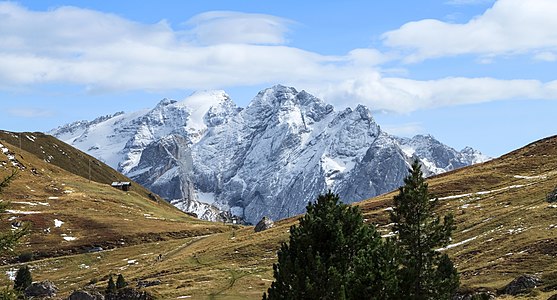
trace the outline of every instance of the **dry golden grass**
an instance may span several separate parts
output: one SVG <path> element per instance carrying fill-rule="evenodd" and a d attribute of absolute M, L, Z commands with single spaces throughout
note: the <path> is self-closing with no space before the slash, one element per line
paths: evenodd
<path fill-rule="evenodd" d="M 456 262 L 464 285 L 473 288 L 483 287 L 494 290 L 501 288 L 520 274 L 536 274 L 546 279 L 547 285 L 555 284 L 555 273 L 557 269 L 557 208 L 552 204 L 546 202 L 546 195 L 557 187 L 557 138 L 553 137 L 532 144 L 490 162 L 461 169 L 432 178 L 428 181 L 431 191 L 440 198 L 440 213 L 450 212 L 455 214 L 458 227 L 453 237 L 455 242 L 470 241 L 447 251 Z M 393 192 L 359 203 L 367 217 L 384 226 L 388 220 L 384 209 L 390 205 L 391 200 L 395 193 Z M 546 299 L 551 293 L 541 293 L 533 298 Z M 381 228 L 388 232 L 388 226 Z"/>
<path fill-rule="evenodd" d="M 164 299 L 175 299 L 182 296 L 190 296 L 194 299 L 259 299 L 272 280 L 272 265 L 281 242 L 287 241 L 289 227 L 297 223 L 296 218 L 278 221 L 273 229 L 254 234 L 252 227 L 225 226 L 193 220 L 162 203 L 148 201 L 138 192 L 125 193 L 78 177 L 44 172 L 40 180 L 34 177 L 25 179 L 40 181 L 43 188 L 40 192 L 30 193 L 25 184 L 15 184 L 3 194 L 4 199 L 15 199 L 22 195 L 31 195 L 25 201 L 42 201 L 55 194 L 60 198 L 46 207 L 32 207 L 45 211 L 41 214 L 25 216 L 41 227 L 52 223 L 53 217 L 68 222 L 49 235 L 32 237 L 28 245 L 32 249 L 43 249 L 34 239 L 57 249 L 65 249 L 64 243 L 59 238 L 62 231 L 70 228 L 78 240 L 93 244 L 107 238 L 113 240 L 127 239 L 125 243 L 109 251 L 62 256 L 35 261 L 31 263 L 35 280 L 50 279 L 61 288 L 61 297 L 66 296 L 74 289 L 85 285 L 92 279 L 98 279 L 98 287 L 104 287 L 109 274 L 122 273 L 131 284 L 139 280 L 160 280 L 161 284 L 146 289 Z M 458 266 L 463 285 L 470 289 L 485 288 L 496 291 L 521 274 L 539 274 L 545 281 L 544 287 L 557 284 L 557 208 L 545 201 L 546 195 L 557 186 L 557 138 L 553 137 L 533 144 L 485 164 L 476 165 L 429 179 L 430 190 L 441 199 L 439 213 L 455 213 L 458 227 L 453 237 L 455 243 L 468 241 L 447 250 Z M 383 233 L 389 233 L 388 209 L 395 191 L 358 203 L 369 222 L 374 222 Z M 500 299 L 547 299 L 554 291 L 545 292 L 540 289 L 522 297 L 501 296 Z M 49 187 L 51 183 L 59 189 L 74 188 L 74 193 L 61 195 Z M 17 268 L 18 264 L 1 267 L 0 272 Z M 145 212 L 157 219 L 145 218 Z M 163 260 L 156 259 L 159 254 L 163 254 Z"/>
<path fill-rule="evenodd" d="M 17 170 L 16 177 L 0 196 L 1 201 L 10 202 L 9 211 L 0 215 L 0 230 L 10 230 L 11 223 L 20 221 L 31 225 L 31 232 L 18 247 L 17 252 L 33 252 L 35 259 L 48 258 L 35 263 L 47 263 L 44 271 L 49 275 L 59 262 L 50 257 L 64 256 L 61 261 L 77 259 L 73 254 L 86 253 L 92 246 L 99 246 L 105 249 L 121 249 L 124 254 L 130 246 L 149 244 L 153 242 L 170 241 L 230 231 L 232 227 L 221 224 L 202 221 L 183 213 L 157 196 L 153 199 L 149 198 L 149 191 L 136 184 L 127 192 L 113 188 L 108 184 L 114 180 L 129 181 L 127 178 L 88 156 L 50 137 L 33 133 L 34 143 L 27 139 L 23 145 L 23 149 L 19 149 L 19 142 L 15 145 L 8 142 L 5 135 L 15 137 L 3 131 L 0 142 L 16 159 L 11 161 L 6 154 L 0 152 L 0 177 L 4 177 Z M 84 165 L 89 158 L 99 168 L 98 177 L 91 175 L 91 181 L 79 175 L 82 171 L 72 173 L 65 170 L 79 164 Z M 91 280 L 79 277 L 80 271 L 72 269 L 65 275 L 72 280 Z M 66 287 L 64 276 L 56 282 L 64 289 L 71 288 L 71 284 Z M 38 268 L 36 278 L 41 278 L 41 268 Z M 12 262 L 15 258 L 5 257 L 5 262 Z M 7 277 L 2 275 L 0 281 L 7 283 Z M 16 160 L 20 163 L 18 167 L 11 165 Z M 58 228 L 55 220 L 63 221 Z M 49 153 L 56 150 L 57 156 Z M 91 254 L 84 255 L 86 261 Z"/>

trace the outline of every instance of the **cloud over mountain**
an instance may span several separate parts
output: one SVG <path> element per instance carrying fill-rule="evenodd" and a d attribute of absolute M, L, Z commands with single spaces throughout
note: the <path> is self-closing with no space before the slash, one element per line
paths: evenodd
<path fill-rule="evenodd" d="M 543 52 L 546 57 L 557 52 L 557 32 L 553 29 L 557 27 L 557 20 L 554 15 L 557 10 L 557 2 L 550 0 L 534 0 L 530 1 L 514 0 L 500 0 L 482 14 L 462 24 L 455 24 L 432 19 L 427 19 L 408 23 L 395 30 L 387 32 L 383 35 L 384 42 L 389 46 L 410 50 L 411 54 L 406 59 L 412 62 L 439 57 L 469 54 L 475 54 L 490 57 L 510 55 L 539 55 Z"/>
<path fill-rule="evenodd" d="M 136 90 L 207 89 L 262 85 L 281 83 L 302 87 L 340 107 L 362 103 L 376 110 L 407 112 L 426 108 L 520 98 L 535 99 L 557 99 L 557 82 L 516 78 L 512 80 L 492 77 L 445 77 L 423 80 L 391 75 L 386 65 L 437 57 L 471 54 L 489 58 L 498 55 L 530 54 L 538 61 L 554 61 L 557 44 L 556 21 L 549 13 L 556 10 L 555 3 L 548 0 L 525 1 L 501 0 L 483 14 L 464 24 L 451 24 L 436 20 L 424 20 L 408 23 L 396 30 L 385 33 L 381 49 L 369 48 L 350 49 L 341 55 L 324 54 L 292 46 L 287 36 L 296 21 L 271 15 L 224 11 L 209 11 L 192 17 L 177 29 L 164 20 L 151 24 L 136 22 L 117 15 L 81 8 L 64 6 L 45 11 L 34 11 L 12 2 L 0 2 L 0 89 L 47 84 L 78 86 L 89 92 L 101 93 Z"/>

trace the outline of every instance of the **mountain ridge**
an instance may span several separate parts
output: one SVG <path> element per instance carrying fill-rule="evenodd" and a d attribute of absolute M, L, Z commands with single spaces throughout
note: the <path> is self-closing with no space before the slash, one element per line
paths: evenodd
<path fill-rule="evenodd" d="M 468 156 L 440 143 L 432 138 L 429 144 L 435 146 L 435 151 L 430 151 L 408 139 L 393 137 L 382 131 L 367 107 L 361 105 L 336 112 L 333 106 L 306 92 L 278 84 L 259 92 L 245 108 L 238 107 L 224 91 L 208 91 L 197 93 L 181 101 L 164 99 L 151 110 L 113 115 L 108 119 L 88 125 L 82 132 L 76 131 L 72 134 L 62 126 L 49 132 L 74 146 L 99 158 L 156 192 L 181 209 L 194 212 L 206 219 L 219 220 L 218 210 L 228 211 L 254 224 L 264 215 L 277 219 L 303 212 L 307 202 L 330 188 L 348 202 L 353 202 L 392 190 L 403 181 L 409 161 L 419 157 L 431 175 L 487 159 L 473 150 L 467 150 Z M 402 150 L 412 149 L 422 155 L 409 155 Z"/>

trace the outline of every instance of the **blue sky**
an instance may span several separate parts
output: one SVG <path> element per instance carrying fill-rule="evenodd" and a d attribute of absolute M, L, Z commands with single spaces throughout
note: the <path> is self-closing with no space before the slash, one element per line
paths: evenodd
<path fill-rule="evenodd" d="M 152 107 L 162 98 L 182 99 L 198 89 L 225 89 L 239 106 L 245 106 L 259 90 L 279 83 L 307 90 L 339 108 L 364 104 L 371 108 L 378 123 L 388 132 L 405 136 L 428 132 L 457 150 L 469 145 L 491 156 L 498 156 L 541 138 L 557 134 L 554 115 L 557 111 L 557 17 L 557 2 L 552 0 L 523 0 L 325 1 L 254 1 L 250 0 L 202 1 L 142 1 L 138 4 L 128 1 L 47 1 L 0 2 L 0 129 L 16 131 L 44 131 L 75 120 L 92 119 L 101 115 Z"/>

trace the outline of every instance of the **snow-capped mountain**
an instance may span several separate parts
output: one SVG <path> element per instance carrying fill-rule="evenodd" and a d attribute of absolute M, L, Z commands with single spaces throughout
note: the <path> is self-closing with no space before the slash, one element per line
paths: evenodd
<path fill-rule="evenodd" d="M 304 212 L 307 203 L 329 189 L 339 194 L 345 202 L 359 201 L 399 187 L 407 173 L 408 164 L 417 156 L 432 175 L 488 159 L 475 150 L 467 148 L 460 152 L 442 144 L 430 136 L 417 136 L 411 139 L 393 137 L 382 131 L 372 117 L 369 109 L 363 106 L 337 111 L 330 105 L 304 91 L 278 85 L 260 92 L 246 108 L 240 108 L 222 91 L 199 92 L 181 101 L 163 99 L 154 109 L 129 113 L 120 113 L 90 122 L 82 121 L 56 128 L 51 134 L 98 158 L 162 196 L 181 209 L 195 213 L 202 218 L 212 220 L 220 219 L 219 210 L 243 217 L 247 222 L 255 223 L 264 215 L 276 219 Z"/>
<path fill-rule="evenodd" d="M 405 138 L 397 137 L 396 139 L 400 147 L 407 156 L 419 158 L 426 168 L 430 173 L 429 175 L 438 174 L 455 169 L 489 160 L 489 157 L 474 149 L 467 147 L 460 151 L 458 151 L 448 146 L 443 144 L 430 135 L 417 135 L 412 138 Z"/>

